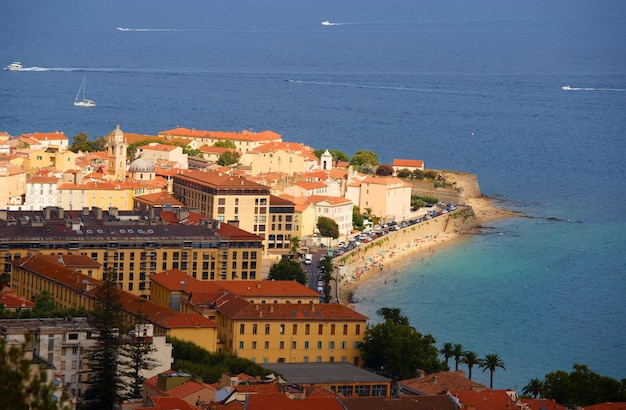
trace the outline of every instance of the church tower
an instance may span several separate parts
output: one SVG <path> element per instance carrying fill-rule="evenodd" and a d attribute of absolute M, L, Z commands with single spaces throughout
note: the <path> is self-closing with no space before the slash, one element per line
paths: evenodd
<path fill-rule="evenodd" d="M 333 158 L 331 153 L 326 149 L 324 153 L 320 156 L 320 160 L 321 168 L 324 170 L 332 170 L 333 164 Z"/>
<path fill-rule="evenodd" d="M 126 179 L 126 163 L 127 149 L 128 145 L 123 133 L 118 124 L 115 130 L 108 136 L 108 172 L 111 177 L 116 180 L 122 180 Z"/>

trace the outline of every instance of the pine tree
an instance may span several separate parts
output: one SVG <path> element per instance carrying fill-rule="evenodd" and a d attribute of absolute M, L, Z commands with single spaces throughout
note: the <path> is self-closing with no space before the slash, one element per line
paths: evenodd
<path fill-rule="evenodd" d="M 88 386 L 83 396 L 84 404 L 87 409 L 112 409 L 120 400 L 121 396 L 120 392 L 125 390 L 118 372 L 118 356 L 122 344 L 121 331 L 123 331 L 123 319 L 120 301 L 120 296 L 116 281 L 116 272 L 108 268 L 103 274 L 103 280 L 96 290 L 96 302 L 95 307 L 90 313 L 89 322 L 95 333 L 96 342 L 93 348 L 87 352 L 88 370 L 91 376 L 86 382 Z"/>
<path fill-rule="evenodd" d="M 152 338 L 142 333 L 142 325 L 138 325 L 135 330 L 128 333 L 125 339 L 125 343 L 121 346 L 119 363 L 120 369 L 120 374 L 126 385 L 126 390 L 123 394 L 124 399 L 140 398 L 145 378 L 142 374 L 142 370 L 151 370 L 158 366 L 159 362 L 151 355 L 158 350 L 152 343 Z"/>

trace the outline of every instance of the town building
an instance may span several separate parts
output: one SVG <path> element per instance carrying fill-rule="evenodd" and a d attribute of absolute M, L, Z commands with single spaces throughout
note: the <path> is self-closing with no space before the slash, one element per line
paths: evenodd
<path fill-rule="evenodd" d="M 0 260 L 4 260 L 6 271 L 10 271 L 11 261 L 30 255 L 41 254 L 63 254 L 84 255 L 101 264 L 104 269 L 113 268 L 120 274 L 118 280 L 122 289 L 147 299 L 150 289 L 149 275 L 169 269 L 180 269 L 201 280 L 240 280 L 261 278 L 262 239 L 257 236 L 244 231 L 234 226 L 205 219 L 194 225 L 171 223 L 162 219 L 157 211 L 141 212 L 110 210 L 105 212 L 100 208 L 86 208 L 80 211 L 67 211 L 62 208 L 48 207 L 41 211 L 12 211 L 0 210 Z M 99 278 L 94 271 L 92 277 Z"/>
<path fill-rule="evenodd" d="M 396 174 L 399 170 L 406 169 L 412 172 L 417 170 L 424 171 L 424 161 L 422 160 L 397 159 L 393 159 L 392 164 L 393 169 Z"/>
<path fill-rule="evenodd" d="M 197 209 L 200 214 L 211 219 L 235 225 L 244 230 L 262 237 L 265 251 L 270 249 L 270 235 L 274 235 L 271 240 L 272 248 L 282 250 L 289 249 L 293 232 L 297 232 L 298 223 L 293 205 L 282 199 L 272 196 L 268 187 L 250 181 L 242 177 L 227 174 L 217 171 L 203 171 L 189 170 L 173 176 L 173 193 L 190 208 Z M 272 232 L 272 220 L 276 230 Z"/>
<path fill-rule="evenodd" d="M 30 299 L 44 292 L 48 293 L 57 307 L 64 309 L 71 308 L 90 310 L 94 308 L 98 302 L 99 287 L 103 285 L 100 280 L 86 275 L 79 270 L 64 266 L 57 260 L 57 255 L 32 255 L 12 261 L 10 286 L 19 295 Z M 153 324 L 154 335 L 166 335 L 192 342 L 211 352 L 217 352 L 217 323 L 197 313 L 184 313 L 178 312 L 122 290 L 118 290 L 117 298 L 123 313 L 125 322 L 134 326 L 138 324 Z"/>
<path fill-rule="evenodd" d="M 23 204 L 25 200 L 27 174 L 24 169 L 5 162 L 6 163 L 0 163 L 0 185 L 3 189 L 0 189 L 0 207 L 5 208 L 8 206 L 19 206 Z"/>
<path fill-rule="evenodd" d="M 62 132 L 56 131 L 54 132 L 41 133 L 39 132 L 22 134 L 19 138 L 36 142 L 33 144 L 29 144 L 31 148 L 35 148 L 35 144 L 39 147 L 46 147 L 55 148 L 61 151 L 69 149 L 69 139 Z"/>
<path fill-rule="evenodd" d="M 371 213 L 387 221 L 402 221 L 410 217 L 411 211 L 411 185 L 398 178 L 392 177 L 384 177 L 368 176 L 363 179 L 354 179 L 347 185 L 346 198 L 351 200 L 355 204 L 359 206 L 361 210 L 371 209 Z"/>
<path fill-rule="evenodd" d="M 158 135 L 165 138 L 178 138 L 190 140 L 194 140 L 198 146 L 207 145 L 211 146 L 220 141 L 230 141 L 234 143 L 238 152 L 245 153 L 257 147 L 270 142 L 282 142 L 282 136 L 272 131 L 267 130 L 262 132 L 256 132 L 245 130 L 239 133 L 234 132 L 212 131 L 207 131 L 184 128 L 180 127 L 175 129 L 161 131 Z"/>
<path fill-rule="evenodd" d="M 9 319 L 0 320 L 0 335 L 6 338 L 25 341 L 24 335 L 29 333 L 32 337 L 29 347 L 33 349 L 34 353 L 44 358 L 50 363 L 54 365 L 55 372 L 63 389 L 74 397 L 78 397 L 87 387 L 86 382 L 89 376 L 87 369 L 87 352 L 96 344 L 92 334 L 93 329 L 84 317 L 69 318 Z M 143 378 L 148 378 L 170 369 L 172 361 L 172 345 L 167 343 L 164 335 L 153 335 L 151 325 L 143 325 L 147 335 L 142 339 L 153 346 L 154 350 L 150 355 L 156 365 L 153 369 L 140 371 Z"/>
<path fill-rule="evenodd" d="M 156 164 L 163 162 L 172 162 L 176 164 L 174 168 L 181 169 L 188 169 L 188 155 L 183 153 L 182 147 L 175 145 L 167 145 L 153 142 L 146 145 L 141 146 L 137 148 L 137 156 L 149 160 Z"/>
<path fill-rule="evenodd" d="M 284 142 L 272 141 L 256 147 L 243 153 L 239 161 L 241 165 L 250 167 L 250 174 L 255 175 L 263 173 L 278 172 L 290 175 L 310 171 L 319 167 L 317 158 L 314 153 L 314 149 L 303 144 L 291 142 Z"/>

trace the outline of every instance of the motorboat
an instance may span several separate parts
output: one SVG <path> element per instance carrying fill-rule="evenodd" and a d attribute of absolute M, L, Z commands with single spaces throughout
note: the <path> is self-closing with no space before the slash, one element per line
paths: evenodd
<path fill-rule="evenodd" d="M 6 66 L 5 69 L 5 70 L 14 71 L 21 71 L 23 68 L 21 62 L 12 62 L 12 63 Z"/>
<path fill-rule="evenodd" d="M 328 21 L 322 21 L 321 24 L 325 26 L 329 26 L 332 24 Z"/>
<path fill-rule="evenodd" d="M 85 75 L 82 82 L 77 94 L 74 102 L 74 106 L 83 107 L 95 107 L 96 105 L 94 101 L 92 100 L 86 99 L 85 95 L 86 83 L 86 75 Z M 80 95 L 82 90 L 82 100 L 79 100 Z"/>
<path fill-rule="evenodd" d="M 566 86 L 562 86 L 562 90 L 569 91 L 573 89 L 568 85 L 564 85 Z"/>

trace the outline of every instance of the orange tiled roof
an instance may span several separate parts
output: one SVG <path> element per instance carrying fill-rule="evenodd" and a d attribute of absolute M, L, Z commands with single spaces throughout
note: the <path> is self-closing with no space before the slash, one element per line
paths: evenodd
<path fill-rule="evenodd" d="M 197 410 L 200 408 L 191 404 L 178 397 L 171 397 L 167 396 L 157 397 L 154 396 L 150 398 L 154 405 L 153 407 L 144 407 L 136 408 L 136 410 Z"/>
<path fill-rule="evenodd" d="M 0 292 L 0 305 L 4 305 L 8 309 L 27 308 L 25 309 L 33 308 L 36 304 L 30 300 L 9 294 L 4 292 Z"/>
<path fill-rule="evenodd" d="M 226 295 L 217 301 L 217 306 L 221 313 L 234 319 L 253 320 L 304 320 L 308 319 L 323 320 L 355 320 L 360 321 L 367 320 L 367 317 L 341 304 L 296 304 L 292 303 L 288 304 L 253 304 L 242 298 L 234 295 Z"/>
<path fill-rule="evenodd" d="M 393 167 L 414 167 L 421 168 L 425 165 L 423 160 L 418 160 L 398 159 L 394 159 L 392 163 Z"/>
<path fill-rule="evenodd" d="M 185 206 L 182 202 L 178 201 L 175 197 L 167 192 L 157 192 L 157 193 L 135 196 L 134 198 L 148 204 L 153 205 L 161 205 L 170 204 L 174 207 L 183 207 Z"/>
<path fill-rule="evenodd" d="M 399 381 L 400 384 L 423 394 L 439 394 L 446 391 L 455 392 L 461 390 L 471 390 L 474 386 L 486 387 L 480 383 L 475 382 L 467 378 L 464 371 L 455 371 L 453 372 L 440 372 L 427 375 L 423 377 L 408 379 Z"/>
<path fill-rule="evenodd" d="M 566 410 L 566 407 L 557 403 L 552 399 L 540 398 L 536 399 L 526 398 L 520 398 L 520 400 L 528 406 L 532 410 Z M 585 410 L 626 410 L 626 403 L 622 403 L 622 407 L 604 407 L 601 405 L 596 405 L 582 408 Z"/>
<path fill-rule="evenodd" d="M 248 396 L 246 408 L 258 410 L 317 410 L 321 409 L 328 410 L 344 410 L 343 406 L 339 403 L 335 397 L 318 397 L 303 399 L 289 399 L 286 395 L 282 394 L 255 394 Z"/>
<path fill-rule="evenodd" d="M 233 132 L 213 131 L 209 131 L 190 129 L 181 127 L 176 129 L 161 131 L 158 135 L 165 136 L 178 136 L 188 138 L 197 138 L 221 140 L 251 141 L 262 141 L 266 140 L 270 141 L 279 139 L 283 136 L 272 131 L 267 130 L 258 133 L 245 130 L 240 133 Z"/>
<path fill-rule="evenodd" d="M 151 144 L 140 146 L 136 149 L 141 150 L 148 150 L 166 152 L 170 152 L 174 150 L 181 147 L 179 147 L 175 145 L 171 145 L 155 143 Z"/>
<path fill-rule="evenodd" d="M 326 196 L 316 195 L 312 195 L 307 199 L 307 203 L 318 204 L 322 202 L 327 202 L 332 205 L 344 205 L 353 202 L 350 200 L 342 197 Z"/>
<path fill-rule="evenodd" d="M 55 131 L 57 132 L 42 133 L 38 133 L 40 132 L 21 134 L 20 138 L 21 137 L 30 138 L 34 139 L 38 141 L 67 140 L 69 141 L 67 137 L 61 132 Z"/>
<path fill-rule="evenodd" d="M 183 178 L 195 181 L 223 190 L 259 189 L 269 192 L 268 188 L 266 186 L 252 182 L 244 178 L 227 174 L 222 172 L 214 171 L 205 171 L 187 170 L 179 173 L 177 177 Z"/>
<path fill-rule="evenodd" d="M 461 390 L 455 393 L 464 408 L 472 407 L 476 410 L 509 410 L 515 407 L 514 402 L 505 390 L 495 390 L 485 389 L 480 391 L 472 390 Z"/>

